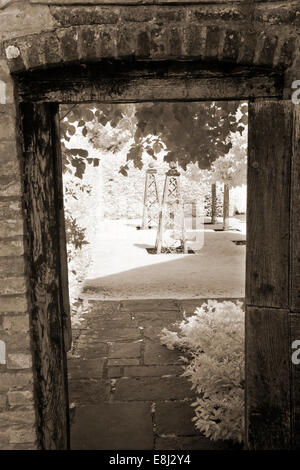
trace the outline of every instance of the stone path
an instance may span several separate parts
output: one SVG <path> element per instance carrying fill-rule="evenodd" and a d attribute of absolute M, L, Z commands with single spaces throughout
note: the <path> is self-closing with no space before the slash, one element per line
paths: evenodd
<path fill-rule="evenodd" d="M 81 324 L 73 328 L 74 345 L 69 355 L 68 367 L 69 371 L 69 390 L 71 409 L 71 449 L 112 450 L 187 450 L 221 449 L 225 447 L 224 443 L 213 443 L 199 434 L 191 421 L 193 410 L 190 405 L 193 397 L 189 382 L 181 376 L 182 368 L 180 354 L 161 345 L 158 336 L 164 326 L 169 327 L 174 322 L 182 317 L 182 312 L 193 313 L 196 307 L 205 300 L 148 300 L 108 301 L 90 301 L 90 307 Z"/>

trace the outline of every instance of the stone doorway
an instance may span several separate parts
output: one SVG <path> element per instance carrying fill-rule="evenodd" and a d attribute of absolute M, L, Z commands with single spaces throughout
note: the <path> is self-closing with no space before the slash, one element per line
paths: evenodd
<path fill-rule="evenodd" d="M 235 99 L 250 99 L 248 195 L 249 218 L 248 223 L 246 301 L 247 306 L 246 391 L 247 441 L 250 448 L 261 447 L 281 448 L 289 446 L 291 435 L 291 419 L 290 396 L 294 387 L 289 370 L 289 346 L 291 313 L 290 280 L 290 267 L 295 270 L 293 253 L 290 249 L 290 225 L 291 191 L 290 167 L 293 154 L 293 131 L 296 122 L 291 103 L 283 100 L 278 82 L 272 87 L 264 84 L 264 74 L 260 75 L 261 79 L 259 90 L 245 89 L 246 75 L 241 75 L 239 69 L 236 89 L 218 86 L 218 80 L 223 78 L 216 71 L 214 83 L 204 90 L 200 71 L 189 99 L 226 99 L 233 95 Z M 95 91 L 85 78 L 85 89 L 76 89 L 72 95 L 72 87 L 61 92 L 57 88 L 57 72 L 53 72 L 53 80 L 46 76 L 42 99 L 37 96 L 32 75 L 19 80 L 21 100 L 21 118 L 26 159 L 23 160 L 25 205 L 25 210 L 30 221 L 26 228 L 27 248 L 29 254 L 28 269 L 31 285 L 32 326 L 35 333 L 35 369 L 37 374 L 45 379 L 45 388 L 40 381 L 38 413 L 42 448 L 63 448 L 67 446 L 69 425 L 65 357 L 65 349 L 70 343 L 66 265 L 61 189 L 61 170 L 59 158 L 57 117 L 58 113 L 57 102 L 85 100 Z M 150 99 L 160 99 L 160 87 L 155 87 L 151 79 L 145 92 L 145 74 L 141 81 L 134 81 L 134 88 L 129 78 L 118 80 L 113 88 L 110 80 L 101 80 L 101 98 L 115 94 L 114 99 L 131 100 L 149 94 Z M 163 86 L 164 94 L 169 93 L 169 99 L 181 99 L 181 93 L 187 66 L 181 64 L 182 70 L 172 75 L 170 88 Z M 270 381 L 276 381 L 276 394 L 265 388 Z M 267 430 L 257 422 L 257 415 L 267 423 Z M 227 77 L 235 76 L 234 70 L 226 70 Z M 278 130 L 277 136 L 278 142 L 274 143 L 274 128 Z M 281 188 L 275 195 L 269 188 Z M 43 82 L 43 72 L 36 79 Z M 48 362 L 42 359 L 45 353 L 48 357 Z M 41 250 L 46 243 L 47 251 Z M 271 365 L 276 362 L 276 371 Z M 46 385 L 52 382 L 51 390 Z M 274 422 L 274 412 L 277 418 Z"/>

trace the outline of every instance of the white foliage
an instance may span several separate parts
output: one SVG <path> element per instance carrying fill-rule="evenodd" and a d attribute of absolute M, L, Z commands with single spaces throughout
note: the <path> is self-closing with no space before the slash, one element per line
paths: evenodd
<path fill-rule="evenodd" d="M 247 171 L 247 127 L 245 127 L 241 135 L 239 132 L 232 134 L 230 138 L 232 143 L 232 147 L 228 154 L 219 158 L 213 162 L 211 170 L 212 170 L 211 182 L 218 182 L 227 184 L 231 187 L 241 186 L 246 183 Z"/>
<path fill-rule="evenodd" d="M 243 416 L 244 410 L 244 313 L 241 302 L 234 303 L 229 301 L 221 302 L 210 300 L 195 310 L 194 316 L 186 317 L 179 323 L 174 324 L 178 331 L 162 330 L 161 342 L 170 349 L 177 348 L 184 351 L 190 359 L 183 373 L 192 383 L 192 388 L 196 390 L 197 398 L 193 405 L 195 409 L 194 423 L 197 429 L 213 440 L 221 439 L 241 442 L 243 440 L 244 420 Z"/>

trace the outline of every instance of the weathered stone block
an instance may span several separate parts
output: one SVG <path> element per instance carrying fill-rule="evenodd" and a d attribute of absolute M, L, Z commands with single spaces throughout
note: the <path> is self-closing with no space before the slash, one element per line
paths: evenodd
<path fill-rule="evenodd" d="M 3 200 L 0 200 L 0 219 L 6 219 L 10 220 L 20 218 L 22 217 L 21 204 L 19 200 L 14 200 L 7 199 Z"/>
<path fill-rule="evenodd" d="M 249 13 L 249 7 L 242 5 L 243 6 L 232 5 L 234 4 L 226 5 L 225 2 L 221 5 L 213 5 L 213 8 L 211 5 L 193 6 L 189 8 L 189 17 L 191 21 L 197 21 L 201 23 L 208 22 L 214 22 L 222 20 L 224 21 L 237 21 L 241 22 L 244 21 Z"/>
<path fill-rule="evenodd" d="M 169 51 L 168 56 L 171 57 L 175 57 L 180 58 L 183 54 L 183 28 L 176 27 L 174 26 L 175 27 L 170 27 L 169 32 Z"/>
<path fill-rule="evenodd" d="M 182 22 L 186 21 L 187 9 L 187 8 L 176 6 L 168 6 L 170 7 L 162 6 L 158 6 L 154 14 L 154 18 L 155 22 L 163 24 L 168 24 L 174 22 Z"/>
<path fill-rule="evenodd" d="M 3 411 L 0 414 L 0 426 L 1 432 L 5 427 L 18 426 L 22 424 L 29 426 L 35 423 L 35 412 L 33 407 L 28 407 L 21 410 L 18 409 Z"/>
<path fill-rule="evenodd" d="M 126 366 L 124 369 L 124 377 L 149 377 L 154 376 L 159 377 L 169 375 L 181 375 L 183 372 L 183 368 L 180 366 L 174 366 L 170 365 L 171 366 Z"/>
<path fill-rule="evenodd" d="M 6 408 L 7 404 L 7 399 L 8 397 L 6 393 L 0 393 L 0 409 Z M 1 441 L 1 433 L 0 435 L 0 443 Z"/>
<path fill-rule="evenodd" d="M 24 47 L 26 50 L 26 65 L 28 69 L 41 68 L 44 64 L 44 58 L 41 47 L 41 41 L 39 36 L 32 36 L 28 42 Z"/>
<path fill-rule="evenodd" d="M 122 22 L 149 22 L 154 19 L 154 12 L 152 8 L 147 6 L 137 6 L 133 8 L 129 6 L 125 6 L 121 8 L 120 9 L 120 18 Z"/>
<path fill-rule="evenodd" d="M 174 351 L 169 350 L 164 346 L 158 343 L 146 342 L 145 348 L 144 359 L 144 363 L 148 365 L 173 364 L 177 364 L 180 359 L 181 353 Z"/>
<path fill-rule="evenodd" d="M 71 429 L 71 435 L 72 449 L 77 450 L 119 450 L 123 449 L 130 450 L 149 450 L 153 449 L 153 435 L 152 428 L 151 409 L 149 404 L 139 403 L 106 403 L 93 406 L 80 407 L 76 410 L 75 415 L 74 423 Z M 84 434 L 81 429 L 85 430 Z"/>
<path fill-rule="evenodd" d="M 104 58 L 112 58 L 118 56 L 120 55 L 117 51 L 117 41 L 118 35 L 117 31 L 114 27 L 104 26 L 99 31 L 99 52 L 101 57 Z"/>
<path fill-rule="evenodd" d="M 277 44 L 278 37 L 274 36 L 267 36 L 263 33 L 259 41 L 262 41 L 262 47 L 260 53 L 255 58 L 255 62 L 260 64 L 263 65 L 269 65 L 269 66 L 273 65 L 274 56 Z"/>
<path fill-rule="evenodd" d="M 109 388 L 110 386 L 109 381 L 103 379 L 99 380 L 91 379 L 93 380 L 74 380 L 69 380 L 69 392 L 70 402 L 80 403 L 80 405 L 89 404 L 98 404 L 104 401 L 107 401 L 109 396 Z"/>
<path fill-rule="evenodd" d="M 166 402 L 164 403 L 157 403 L 155 411 L 155 420 L 157 427 L 157 432 L 159 435 L 166 434 L 187 435 L 189 436 L 194 434 L 199 435 L 199 431 L 197 431 L 191 419 L 194 417 L 194 410 L 190 403 L 182 402 Z"/>
<path fill-rule="evenodd" d="M 299 25 L 299 15 L 297 15 L 298 6 L 290 2 L 286 2 L 286 6 L 282 1 L 279 5 L 273 4 L 275 5 L 269 4 L 269 5 L 264 2 L 262 5 L 256 4 L 253 14 L 253 20 L 264 24 L 273 26 L 278 25 Z"/>
<path fill-rule="evenodd" d="M 206 26 L 194 24 L 191 24 L 189 27 L 185 28 L 184 37 L 185 35 L 185 52 L 188 57 L 201 57 L 205 54 Z"/>
<path fill-rule="evenodd" d="M 140 357 L 141 351 L 141 344 L 140 342 L 130 343 L 124 343 L 118 342 L 120 343 L 113 343 L 109 352 L 109 358 L 133 358 Z"/>
<path fill-rule="evenodd" d="M 135 28 L 135 24 L 131 26 L 123 26 L 123 27 L 119 29 L 117 37 L 117 57 L 135 56 L 136 52 L 136 37 L 134 33 L 133 28 Z"/>
<path fill-rule="evenodd" d="M 81 26 L 79 29 L 79 56 L 84 58 L 88 60 L 91 60 L 99 58 L 98 47 L 97 49 L 97 44 L 99 40 L 99 34 L 97 31 L 97 29 L 90 26 Z"/>
<path fill-rule="evenodd" d="M 26 284 L 26 280 L 24 276 L 16 278 L 12 277 L 8 277 L 1 280 L 0 285 L 0 295 L 4 295 L 21 294 L 25 293 L 27 289 Z"/>
<path fill-rule="evenodd" d="M 145 25 L 144 27 L 140 27 L 138 33 L 137 32 L 136 45 L 136 55 L 139 59 L 144 58 L 148 58 L 150 55 L 150 36 L 149 27 L 148 29 Z"/>
<path fill-rule="evenodd" d="M 28 391 L 10 391 L 7 393 L 7 397 L 9 406 L 11 406 L 28 405 L 33 403 L 33 393 L 34 392 L 26 390 Z"/>
<path fill-rule="evenodd" d="M 79 35 L 78 34 L 78 30 L 74 27 L 71 28 L 63 29 L 57 31 L 57 35 L 60 41 L 61 47 L 62 57 L 66 62 L 70 62 L 75 61 L 79 59 L 78 44 Z"/>
<path fill-rule="evenodd" d="M 6 354 L 15 354 L 24 353 L 28 354 L 30 350 L 30 340 L 29 333 L 22 332 L 16 332 L 8 331 L 3 329 L 0 332 L 1 339 L 5 342 L 6 346 Z M 7 365 L 6 367 L 8 367 L 8 363 Z"/>
<path fill-rule="evenodd" d="M 51 6 L 50 11 L 54 19 L 55 25 L 59 26 L 64 28 L 69 26 L 84 25 L 107 24 L 113 24 L 117 23 L 120 15 L 120 10 L 118 7 L 110 8 L 112 7 L 95 6 L 91 6 L 87 5 L 85 6 Z"/>
<path fill-rule="evenodd" d="M 23 235 L 23 220 L 21 219 L 17 220 L 11 219 L 7 219 L 9 220 L 2 220 L 0 226 L 0 238 L 7 238 L 12 237 L 19 236 Z"/>
<path fill-rule="evenodd" d="M 240 38 L 240 34 L 238 31 L 230 30 L 231 31 L 226 31 L 223 49 L 222 58 L 225 60 L 229 60 L 235 63 L 237 59 L 239 54 Z"/>
<path fill-rule="evenodd" d="M 217 59 L 218 57 L 218 53 L 221 36 L 221 32 L 220 28 L 216 27 L 209 26 L 207 29 L 206 42 L 206 48 L 205 57 L 209 58 L 210 59 Z"/>
<path fill-rule="evenodd" d="M 139 378 L 130 378 L 118 379 L 116 385 L 116 390 L 114 393 L 114 399 L 118 401 L 148 401 L 156 400 L 154 401 L 171 400 L 178 400 L 192 397 L 193 393 L 191 390 L 191 386 L 185 378 L 173 377 L 141 377 Z"/>
<path fill-rule="evenodd" d="M 23 239 L 19 240 L 0 240 L 0 257 L 7 257 L 20 256 L 24 254 L 24 246 Z"/>
<path fill-rule="evenodd" d="M 26 296 L 17 296 L 11 295 L 13 296 L 1 296 L 0 299 L 0 313 L 8 313 L 12 312 L 17 313 L 26 313 L 28 308 L 27 300 Z M 0 246 L 1 248 L 1 243 Z"/>
<path fill-rule="evenodd" d="M 99 358 L 95 359 L 73 359 L 68 361 L 68 371 L 71 378 L 72 379 L 97 378 L 99 378 L 103 375 L 103 371 L 106 359 L 104 358 Z"/>
<path fill-rule="evenodd" d="M 108 377 L 112 378 L 121 377 L 122 375 L 122 368 L 118 366 L 113 366 L 108 368 Z"/>
<path fill-rule="evenodd" d="M 94 340 L 93 342 L 88 342 L 85 340 L 79 340 L 77 344 L 78 344 L 78 350 L 81 356 L 82 356 L 88 359 L 101 358 L 99 357 L 107 356 L 108 351 L 108 347 L 107 344 L 103 343 L 99 343 L 99 340 L 95 339 Z"/>
<path fill-rule="evenodd" d="M 17 175 L 13 176 L 15 177 L 9 176 L 0 176 L 0 197 L 4 196 L 5 197 L 14 197 L 21 196 L 21 182 Z"/>
<path fill-rule="evenodd" d="M 0 144 L 0 168 L 3 182 L 8 181 L 6 182 L 17 180 L 18 175 L 20 175 L 20 168 L 16 156 L 15 144 L 12 142 L 5 142 L 1 141 Z M 4 178 L 2 177 L 6 177 L 6 181 Z M 4 202 L 1 203 L 4 204 Z"/>
<path fill-rule="evenodd" d="M 44 30 L 51 29 L 54 25 L 52 16 L 50 15 L 49 8 L 45 5 L 30 5 L 26 0 L 7 6 L 4 11 L 1 11 L 0 20 L 0 40 L 7 39 L 24 35 L 28 35 L 34 33 L 38 33 Z"/>
<path fill-rule="evenodd" d="M 124 316 L 123 312 L 120 312 L 120 305 L 119 301 L 105 301 L 89 300 L 89 305 L 91 309 L 91 310 L 88 315 L 92 315 L 98 318 L 100 314 L 101 316 L 105 314 L 105 317 L 113 320 L 113 319 L 117 320 L 123 318 Z M 125 314 L 127 317 L 128 318 L 128 314 Z"/>
<path fill-rule="evenodd" d="M 9 440 L 10 444 L 31 443 L 35 441 L 37 437 L 36 430 L 35 426 L 29 427 L 24 427 L 10 426 L 9 431 Z"/>
<path fill-rule="evenodd" d="M 10 257 L 2 257 L 0 261 L 0 279 L 3 279 L 7 277 L 20 276 L 25 273 L 24 272 L 25 267 L 24 264 L 24 259 L 22 256 L 16 257 L 17 256 L 14 256 Z"/>
<path fill-rule="evenodd" d="M 281 66 L 289 66 L 292 64 L 292 60 L 296 46 L 296 38 L 294 37 L 289 37 L 284 40 L 284 41 L 281 47 L 280 53 L 279 55 L 277 64 Z"/>
<path fill-rule="evenodd" d="M 95 339 L 109 341 L 128 340 L 132 340 L 140 338 L 140 330 L 137 328 L 123 328 L 115 329 L 101 328 L 96 332 L 94 340 Z"/>
<path fill-rule="evenodd" d="M 55 32 L 49 32 L 43 34 L 41 38 L 40 50 L 40 54 L 43 59 L 44 64 L 58 64 L 63 61 L 62 57 L 60 43 L 57 36 Z"/>
<path fill-rule="evenodd" d="M 9 369 L 26 369 L 31 368 L 32 364 L 32 359 L 31 354 L 13 353 L 15 354 L 8 354 L 7 367 Z"/>
<path fill-rule="evenodd" d="M 168 28 L 165 26 L 155 25 L 151 28 L 150 39 L 150 55 L 153 59 L 168 58 L 169 56 L 169 39 Z"/>
<path fill-rule="evenodd" d="M 0 431 L 0 450 L 7 450 L 9 445 L 9 436 L 7 431 L 3 430 L 4 431 Z"/>
<path fill-rule="evenodd" d="M 2 139 L 7 141 L 12 140 L 15 138 L 15 118 L 14 113 L 15 109 L 13 105 L 7 105 L 0 105 L 1 106 L 0 113 L 0 140 Z"/>
<path fill-rule="evenodd" d="M 138 312 L 134 314 L 134 318 L 141 327 L 161 327 L 161 330 L 165 326 L 169 326 L 170 324 L 175 322 L 179 319 L 182 319 L 182 314 L 178 311 L 173 311 L 161 312 L 160 313 L 158 309 L 157 313 L 151 312 Z"/>

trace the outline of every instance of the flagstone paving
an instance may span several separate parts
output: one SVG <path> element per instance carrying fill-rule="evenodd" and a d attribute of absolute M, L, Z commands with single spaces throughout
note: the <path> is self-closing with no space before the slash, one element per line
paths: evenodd
<path fill-rule="evenodd" d="M 169 350 L 160 344 L 159 335 L 163 327 L 170 327 L 172 323 L 182 318 L 182 312 L 191 313 L 205 300 L 148 300 L 106 301 L 90 301 L 88 310 L 82 322 L 73 327 L 73 346 L 68 359 L 70 408 L 71 414 L 71 449 L 109 450 L 199 450 L 228 448 L 227 444 L 220 442 L 214 443 L 201 435 L 195 428 L 192 422 L 193 412 L 191 405 L 194 399 L 190 384 L 185 377 L 181 377 L 183 369 L 180 352 Z"/>

